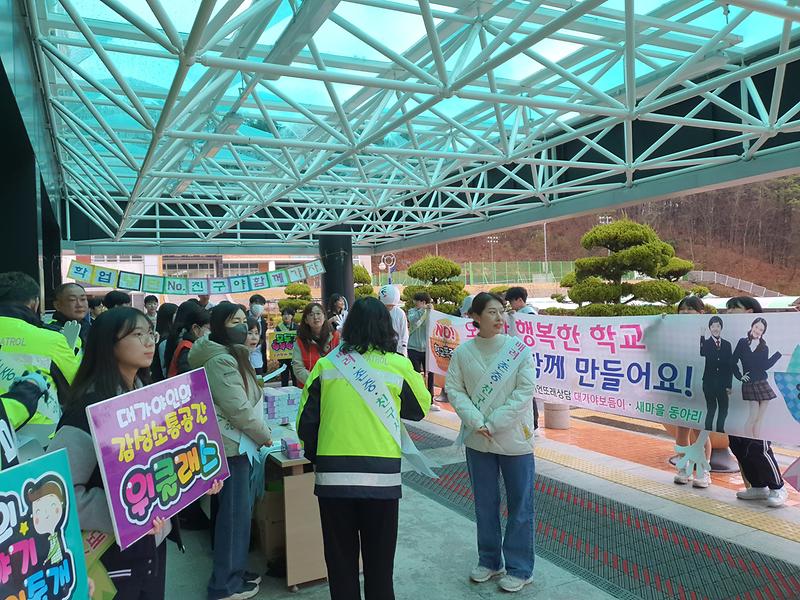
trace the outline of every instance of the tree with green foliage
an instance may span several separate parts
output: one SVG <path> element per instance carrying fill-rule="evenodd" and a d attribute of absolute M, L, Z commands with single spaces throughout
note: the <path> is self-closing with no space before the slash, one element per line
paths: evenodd
<path fill-rule="evenodd" d="M 294 310 L 297 318 L 308 303 L 312 302 L 311 289 L 306 283 L 293 283 L 286 286 L 284 290 L 287 298 L 278 301 L 278 305 L 281 311 L 287 308 Z"/>
<path fill-rule="evenodd" d="M 626 219 L 622 219 L 611 223 L 595 226 L 581 238 L 581 246 L 588 250 L 606 250 L 605 255 L 576 259 L 574 271 L 564 276 L 560 284 L 568 290 L 569 300 L 580 306 L 574 313 L 580 316 L 631 316 L 675 311 L 672 307 L 685 296 L 685 291 L 676 282 L 694 268 L 693 262 L 675 257 L 674 247 L 662 240 L 651 227 Z M 630 273 L 637 273 L 648 278 L 636 283 L 623 280 Z M 645 302 L 645 305 L 631 305 L 633 301 Z M 559 300 L 564 300 L 562 295 L 553 295 Z"/>
<path fill-rule="evenodd" d="M 507 285 L 499 285 L 490 289 L 489 292 L 492 293 L 502 296 L 506 293 L 511 286 Z"/>
<path fill-rule="evenodd" d="M 434 307 L 441 312 L 452 313 L 459 307 L 464 298 L 468 295 L 464 288 L 464 282 L 455 279 L 461 275 L 461 268 L 457 263 L 441 257 L 433 256 L 428 256 L 410 265 L 407 271 L 409 276 L 423 282 L 425 285 L 414 285 L 406 286 L 401 297 L 406 303 L 406 308 L 410 308 L 413 304 L 413 297 L 417 292 L 426 291 L 433 299 Z"/>
<path fill-rule="evenodd" d="M 371 276 L 365 267 L 360 264 L 356 264 L 353 269 L 353 276 L 355 287 L 354 295 L 356 300 L 363 297 L 376 297 L 372 284 L 372 280 Z"/>

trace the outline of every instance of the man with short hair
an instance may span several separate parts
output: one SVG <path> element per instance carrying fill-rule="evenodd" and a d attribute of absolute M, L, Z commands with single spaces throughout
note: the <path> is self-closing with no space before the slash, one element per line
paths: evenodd
<path fill-rule="evenodd" d="M 201 307 L 209 311 L 215 306 L 214 303 L 210 302 L 210 294 L 199 294 L 197 300 Z"/>
<path fill-rule="evenodd" d="M 524 287 L 516 286 L 508 289 L 505 294 L 505 300 L 510 304 L 511 311 L 523 314 L 538 314 L 536 309 L 527 304 L 527 291 Z"/>
<path fill-rule="evenodd" d="M 50 325 L 62 332 L 67 322 L 76 321 L 80 326 L 79 337 L 74 348 L 79 349 L 86 340 L 90 327 L 86 320 L 89 308 L 87 296 L 84 288 L 79 283 L 64 283 L 55 288 L 53 304 L 56 311 L 52 316 Z"/>
<path fill-rule="evenodd" d="M 68 343 L 64 335 L 49 326 L 43 324 L 39 315 L 40 291 L 38 283 L 26 274 L 19 272 L 0 273 L 0 347 L 4 353 L 19 355 L 18 359 L 25 361 L 29 359 L 32 364 L 22 364 L 23 371 L 38 372 L 44 377 L 49 389 L 39 402 L 36 412 L 32 416 L 20 406 L 7 408 L 12 426 L 16 427 L 29 419 L 29 425 L 49 425 L 54 431 L 61 414 L 59 395 L 63 396 L 78 370 L 80 360 Z M 7 392 L 9 382 L 5 378 L 0 383 L 0 393 Z"/>
<path fill-rule="evenodd" d="M 159 308 L 159 299 L 154 295 L 149 295 L 145 297 L 144 302 L 145 310 L 147 318 L 149 319 L 154 329 L 156 325 L 158 306 Z"/>
<path fill-rule="evenodd" d="M 250 360 L 251 364 L 258 374 L 263 374 L 266 357 L 266 327 L 263 318 L 264 311 L 266 304 L 266 299 L 260 294 L 253 294 L 249 300 L 249 305 L 248 316 L 254 319 L 258 323 L 259 339 L 259 344 L 250 354 Z"/>
<path fill-rule="evenodd" d="M 103 304 L 103 299 L 98 297 L 92 297 L 88 299 L 89 316 L 91 321 L 92 322 L 104 312 L 105 312 L 106 308 Z"/>
<path fill-rule="evenodd" d="M 515 313 L 524 314 L 538 314 L 536 309 L 527 304 L 527 290 L 523 287 L 519 286 L 509 287 L 505 294 L 505 298 L 508 303 L 510 319 L 513 320 Z M 539 415 L 539 411 L 536 397 L 534 397 L 532 403 L 533 407 L 534 429 L 535 435 L 537 435 Z"/>
<path fill-rule="evenodd" d="M 132 303 L 131 296 L 125 292 L 117 290 L 113 290 L 106 294 L 103 300 L 103 304 L 108 311 L 116 307 L 121 306 L 130 307 Z"/>
<path fill-rule="evenodd" d="M 429 316 L 433 306 L 432 299 L 428 292 L 423 291 L 415 294 L 413 298 L 414 306 L 408 312 L 409 339 L 408 344 L 408 356 L 415 370 L 425 375 L 427 372 L 427 387 L 433 397 L 433 374 L 426 370 L 426 354 L 428 346 L 428 338 L 427 333 Z M 437 411 L 438 407 L 432 403 L 431 410 Z"/>

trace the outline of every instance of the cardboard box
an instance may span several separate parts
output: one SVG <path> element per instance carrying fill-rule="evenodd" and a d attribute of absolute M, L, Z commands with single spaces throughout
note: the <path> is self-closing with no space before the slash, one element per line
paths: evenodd
<path fill-rule="evenodd" d="M 267 561 L 285 556 L 286 541 L 285 528 L 285 514 L 284 495 L 282 490 L 278 491 L 266 491 L 263 497 L 257 501 L 254 510 L 254 518 L 258 532 L 258 537 L 261 550 Z"/>

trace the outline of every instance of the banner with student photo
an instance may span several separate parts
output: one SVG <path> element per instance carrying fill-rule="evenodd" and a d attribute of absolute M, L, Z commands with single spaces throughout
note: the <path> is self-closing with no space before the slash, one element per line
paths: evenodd
<path fill-rule="evenodd" d="M 149 533 L 155 517 L 168 519 L 209 491 L 214 481 L 227 479 L 229 473 L 220 431 L 205 371 L 200 369 L 88 406 L 87 412 L 118 545 L 124 549 Z"/>
<path fill-rule="evenodd" d="M 0 598 L 9 599 L 85 600 L 88 596 L 88 584 L 84 559 L 83 546 L 72 479 L 66 450 L 61 450 L 0 472 Z"/>
<path fill-rule="evenodd" d="M 795 313 L 772 314 L 678 315 L 609 318 L 548 316 L 516 314 L 507 320 L 506 333 L 519 337 L 532 350 L 537 379 L 536 396 L 546 402 L 561 403 L 663 423 L 795 444 L 800 437 L 800 317 Z M 433 311 L 428 325 L 428 370 L 444 375 L 455 347 L 479 333 L 471 321 Z"/>

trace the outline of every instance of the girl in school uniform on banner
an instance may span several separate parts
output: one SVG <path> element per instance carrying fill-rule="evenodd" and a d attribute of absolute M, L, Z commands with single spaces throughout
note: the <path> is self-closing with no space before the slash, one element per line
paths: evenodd
<path fill-rule="evenodd" d="M 532 401 L 535 387 L 535 377 L 530 350 L 518 339 L 504 335 L 504 306 L 501 298 L 494 294 L 483 292 L 473 298 L 469 314 L 479 331 L 478 336 L 461 344 L 453 353 L 446 379 L 446 391 L 452 405 L 462 421 L 462 436 L 466 447 L 466 458 L 474 494 L 477 525 L 478 563 L 469 576 L 473 582 L 482 583 L 500 575 L 499 588 L 509 592 L 519 591 L 533 580 L 535 550 L 534 481 L 535 475 Z M 508 518 L 504 540 L 501 533 L 499 477 L 502 472 L 507 494 Z"/>

